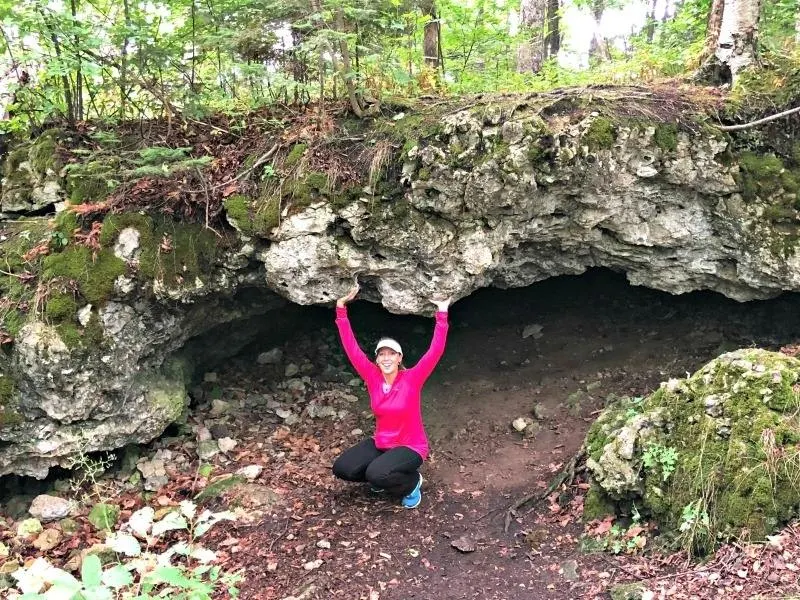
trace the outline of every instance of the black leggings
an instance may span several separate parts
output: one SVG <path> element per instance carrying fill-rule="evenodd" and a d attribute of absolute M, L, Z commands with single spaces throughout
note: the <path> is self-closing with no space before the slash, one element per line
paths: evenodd
<path fill-rule="evenodd" d="M 376 487 L 383 489 L 392 496 L 401 497 L 410 493 L 419 481 L 418 470 L 424 460 L 416 451 L 402 445 L 388 450 L 380 450 L 375 445 L 373 438 L 365 440 L 343 452 L 333 464 L 333 472 L 336 477 L 347 481 L 360 482 L 366 481 Z"/>

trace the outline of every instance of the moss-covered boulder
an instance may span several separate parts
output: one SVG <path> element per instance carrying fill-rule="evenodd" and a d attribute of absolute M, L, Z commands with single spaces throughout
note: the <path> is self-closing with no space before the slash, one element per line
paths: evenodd
<path fill-rule="evenodd" d="M 586 509 L 604 511 L 610 507 L 623 512 L 633 504 L 658 521 L 661 531 L 687 549 L 704 554 L 723 541 L 743 537 L 760 540 L 797 515 L 800 498 L 800 359 L 755 348 L 723 354 L 686 379 L 668 381 L 646 399 L 620 401 L 609 407 L 591 427 L 586 440 L 588 469 L 592 476 L 591 503 Z"/>
<path fill-rule="evenodd" d="M 46 132 L 34 140 L 20 144 L 11 151 L 3 164 L 2 175 L 2 191 L 0 195 L 0 211 L 7 213 L 24 213 L 38 211 L 64 200 L 63 183 L 60 175 L 61 163 L 58 153 L 58 130 L 53 129 Z"/>

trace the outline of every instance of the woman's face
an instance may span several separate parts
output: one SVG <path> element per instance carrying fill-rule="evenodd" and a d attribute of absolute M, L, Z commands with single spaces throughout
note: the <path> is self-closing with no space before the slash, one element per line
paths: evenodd
<path fill-rule="evenodd" d="M 395 373 L 399 370 L 399 366 L 402 360 L 402 355 L 389 348 L 384 347 L 379 350 L 376 358 L 376 362 L 384 375 Z"/>

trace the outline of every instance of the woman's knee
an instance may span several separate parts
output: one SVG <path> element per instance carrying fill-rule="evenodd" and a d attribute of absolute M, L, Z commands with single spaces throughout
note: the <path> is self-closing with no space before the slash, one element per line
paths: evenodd
<path fill-rule="evenodd" d="M 388 470 L 377 461 L 373 461 L 367 468 L 365 474 L 365 479 L 376 487 L 385 487 L 386 482 L 392 471 Z"/>

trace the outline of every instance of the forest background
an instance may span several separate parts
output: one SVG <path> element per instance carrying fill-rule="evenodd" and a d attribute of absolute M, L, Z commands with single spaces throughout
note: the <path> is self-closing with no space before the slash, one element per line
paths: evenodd
<path fill-rule="evenodd" d="M 795 0 L 405 0 L 174 0 L 137 2 L 133 0 L 1 0 L 0 5 L 0 93 L 5 117 L 0 123 L 3 133 L 23 134 L 51 122 L 114 121 L 180 115 L 198 120 L 211 113 L 241 113 L 269 105 L 319 105 L 345 99 L 357 115 L 376 113 L 385 99 L 435 94 L 530 91 L 595 83 L 644 83 L 666 77 L 689 77 L 718 84 L 731 83 L 742 68 L 779 65 L 774 84 L 794 66 L 800 31 L 800 4 Z"/>

